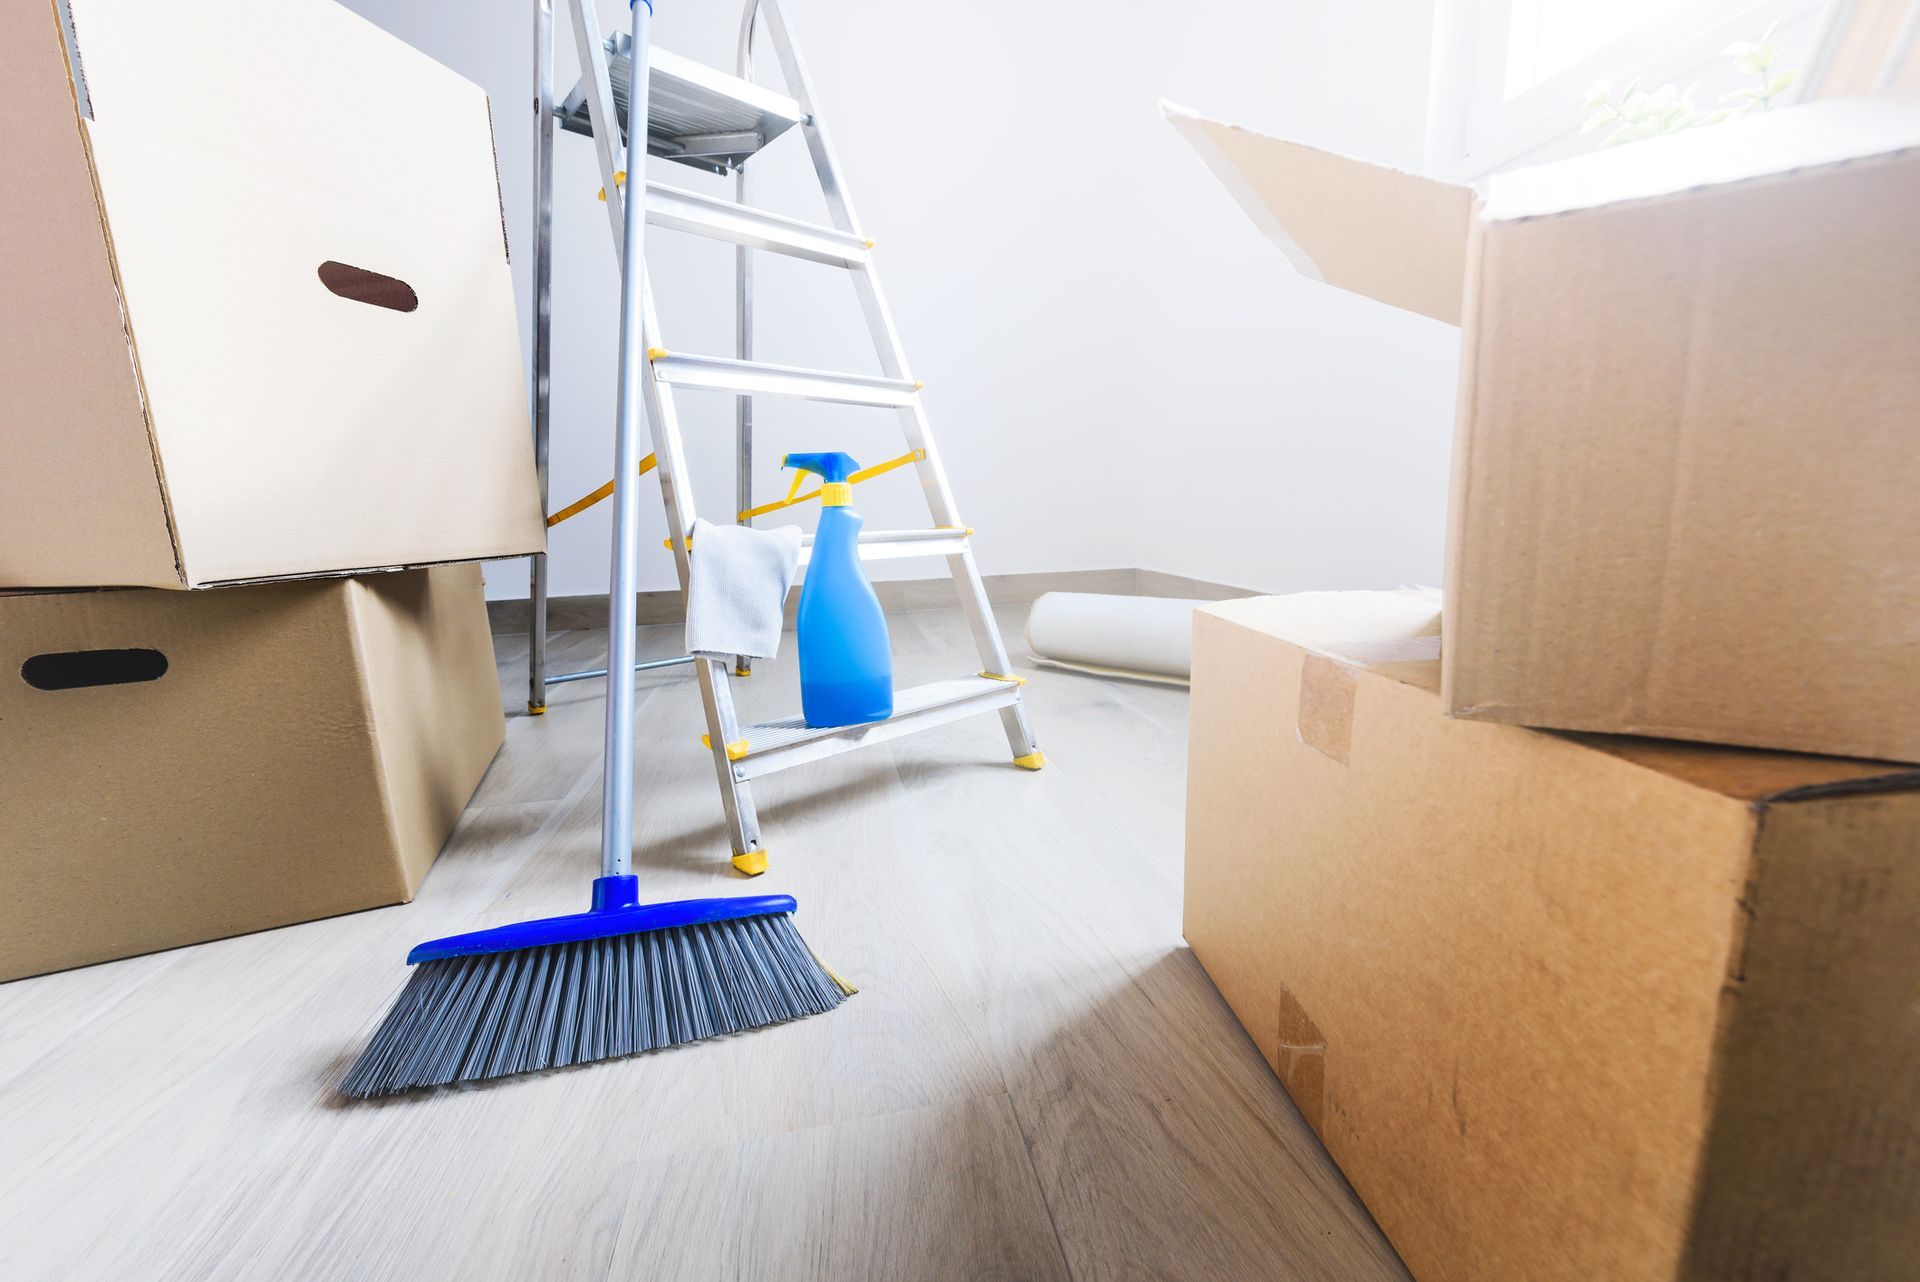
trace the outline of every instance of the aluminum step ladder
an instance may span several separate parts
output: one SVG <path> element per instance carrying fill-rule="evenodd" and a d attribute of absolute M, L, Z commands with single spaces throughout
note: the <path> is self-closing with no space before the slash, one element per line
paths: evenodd
<path fill-rule="evenodd" d="M 766 870 L 766 853 L 749 784 L 767 774 L 976 714 L 999 713 L 1015 766 L 1035 771 L 1044 765 L 980 576 L 915 380 L 878 280 L 872 245 L 856 215 L 813 95 L 812 84 L 777 0 L 747 0 L 739 35 L 737 74 L 729 75 L 655 48 L 647 49 L 647 153 L 735 179 L 735 200 L 727 201 L 653 182 L 643 183 L 648 225 L 735 244 L 736 350 L 731 357 L 689 355 L 666 347 L 649 287 L 643 289 L 646 359 L 644 401 L 683 600 L 689 576 L 689 539 L 696 513 L 674 397 L 681 390 L 718 391 L 736 396 L 736 520 L 752 520 L 753 397 L 771 395 L 894 409 L 927 501 L 932 524 L 922 529 L 862 532 L 859 546 L 863 561 L 918 556 L 944 558 L 978 650 L 980 672 L 896 691 L 894 714 L 886 721 L 845 727 L 811 728 L 797 715 L 745 726 L 736 718 L 730 679 L 750 674 L 749 664 L 678 658 L 633 665 L 635 670 L 693 661 L 708 729 L 702 740 L 711 755 L 726 814 L 734 866 L 750 876 Z M 552 0 L 536 0 L 536 226 L 534 336 L 534 423 L 543 501 L 546 493 L 550 351 L 553 126 L 593 138 L 617 261 L 621 252 L 631 40 L 623 36 L 603 40 L 592 0 L 568 0 L 584 78 L 557 107 L 552 93 Z M 777 253 L 843 269 L 849 274 L 879 357 L 881 376 L 845 374 L 764 363 L 753 359 L 753 252 Z M 748 163 L 763 147 L 796 128 L 804 136 L 833 224 L 816 225 L 753 208 L 747 201 Z M 604 670 L 547 676 L 544 670 L 547 579 L 544 555 L 535 559 L 532 578 L 529 710 L 543 711 L 547 684 L 604 675 Z M 753 83 L 753 44 L 762 30 L 774 49 L 786 93 Z M 595 127 L 606 120 L 623 122 L 620 130 Z"/>

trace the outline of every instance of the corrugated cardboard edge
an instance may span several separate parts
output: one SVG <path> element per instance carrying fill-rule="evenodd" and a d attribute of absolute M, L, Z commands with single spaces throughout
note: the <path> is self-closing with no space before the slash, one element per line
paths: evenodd
<path fill-rule="evenodd" d="M 389 867 L 392 880 L 386 892 L 390 903 L 412 902 L 415 890 L 407 881 L 399 818 L 394 796 L 391 766 L 382 736 L 370 664 L 380 659 L 369 643 L 360 596 L 361 585 L 348 578 L 338 583 L 339 601 L 354 662 L 356 699 L 374 767 L 371 772 L 375 797 L 391 860 Z"/>
<path fill-rule="evenodd" d="M 1475 219 L 1468 242 L 1462 306 L 1462 333 L 1443 559 L 1443 595 L 1441 673 L 1441 705 L 1448 715 L 1465 715 L 1464 705 L 1473 696 L 1473 673 L 1464 671 L 1459 647 L 1451 644 L 1451 638 L 1462 634 L 1463 603 L 1472 598 L 1461 590 L 1466 556 L 1467 523 L 1474 465 L 1472 424 L 1476 418 L 1483 373 L 1479 320 L 1484 298 L 1485 248 L 1482 223 Z"/>
<path fill-rule="evenodd" d="M 1325 278 L 1312 258 L 1297 243 L 1273 214 L 1239 168 L 1219 149 L 1204 127 L 1212 122 L 1195 110 L 1162 98 L 1158 104 L 1163 116 L 1188 144 L 1260 231 L 1278 247 L 1296 271 L 1311 280 L 1324 282 Z"/>
<path fill-rule="evenodd" d="M 489 136 L 492 153 L 501 231 L 503 256 L 511 264 L 511 248 L 504 199 L 504 191 L 498 156 L 497 130 L 491 108 L 491 97 L 483 91 L 482 95 L 487 115 Z"/>
<path fill-rule="evenodd" d="M 75 115 L 93 188 L 105 249 L 125 330 L 129 359 L 152 460 L 157 490 L 174 567 L 177 587 L 189 581 L 174 511 L 148 389 L 105 198 L 90 132 L 91 111 L 81 111 L 79 87 L 72 82 L 72 69 L 82 59 L 76 24 L 73 29 L 74 47 L 69 50 L 69 88 L 73 94 Z"/>
<path fill-rule="evenodd" d="M 499 694 L 481 576 L 475 565 L 444 565 L 404 577 L 372 576 L 348 580 L 353 634 L 364 658 L 359 673 L 372 713 L 375 754 L 381 765 L 383 799 L 404 899 L 410 899 L 431 868 L 504 742 L 506 727 Z"/>
<path fill-rule="evenodd" d="M 1707 191 L 1732 190 L 1798 180 L 1848 166 L 1895 162 L 1920 149 L 1920 132 L 1914 120 L 1920 96 L 1892 88 L 1872 94 L 1805 104 L 1744 116 L 1706 134 L 1685 130 L 1645 140 L 1646 146 L 1602 150 L 1501 173 L 1490 179 L 1480 213 L 1488 223 L 1502 224 L 1616 211 L 1638 205 L 1682 199 Z M 1845 146 L 1807 145 L 1813 136 L 1846 139 Z M 1611 182 L 1616 190 L 1610 194 L 1590 190 Z"/>

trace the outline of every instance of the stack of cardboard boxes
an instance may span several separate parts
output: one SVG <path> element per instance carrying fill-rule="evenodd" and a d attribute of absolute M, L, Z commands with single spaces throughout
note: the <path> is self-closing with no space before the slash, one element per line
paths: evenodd
<path fill-rule="evenodd" d="M 544 547 L 487 101 L 481 90 L 327 0 L 288 0 L 243 18 L 214 1 L 67 0 L 0 9 L 0 63 L 12 104 L 0 146 L 0 270 L 7 284 L 0 350 L 0 980 L 409 899 L 499 745 L 504 729 L 477 563 Z"/>
<path fill-rule="evenodd" d="M 1920 102 L 1884 96 L 1783 110 L 1498 177 L 1482 195 L 1186 116 L 1174 123 L 1305 273 L 1464 328 L 1444 602 L 1424 592 L 1315 594 L 1224 603 L 1196 614 L 1185 929 L 1197 956 L 1419 1279 L 1906 1278 L 1920 1253 L 1920 768 L 1920 668 Z"/>

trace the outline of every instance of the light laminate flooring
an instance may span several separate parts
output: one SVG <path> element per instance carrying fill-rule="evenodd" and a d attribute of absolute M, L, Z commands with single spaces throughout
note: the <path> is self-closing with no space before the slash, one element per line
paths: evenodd
<path fill-rule="evenodd" d="M 365 1105 L 341 1100 L 336 1083 L 404 980 L 404 951 L 422 938 L 581 908 L 596 865 L 602 689 L 596 680 L 554 688 L 547 716 L 524 715 L 524 637 L 497 637 L 508 740 L 415 902 L 0 986 L 0 1275 L 10 1279 L 411 1279 L 1381 1279 L 1407 1275 L 1179 937 L 1186 694 L 1019 665 L 1048 767 L 1037 774 L 1012 769 L 996 716 L 975 718 L 772 777 L 756 785 L 772 870 L 752 883 L 733 874 L 690 670 L 640 675 L 636 869 L 650 898 L 746 891 L 794 893 L 803 935 L 863 991 L 829 1015 L 637 1058 Z M 932 609 L 891 620 L 901 685 L 977 668 L 958 612 Z M 798 710 L 791 651 L 738 686 L 745 721 Z M 604 633 L 555 635 L 553 670 L 602 663 Z M 643 628 L 643 657 L 675 653 L 677 628 Z M 1000 612 L 1016 656 L 1023 611 Z"/>

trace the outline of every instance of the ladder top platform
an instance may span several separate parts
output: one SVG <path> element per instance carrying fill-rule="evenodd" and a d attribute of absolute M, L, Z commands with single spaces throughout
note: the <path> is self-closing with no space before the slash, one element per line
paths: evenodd
<path fill-rule="evenodd" d="M 806 117 L 795 99 L 654 46 L 650 51 L 648 153 L 712 172 L 728 173 Z M 629 39 L 623 35 L 609 42 L 608 69 L 615 104 L 624 134 L 631 66 Z M 556 109 L 555 122 L 564 130 L 589 136 L 593 133 L 588 82 L 584 76 Z"/>

